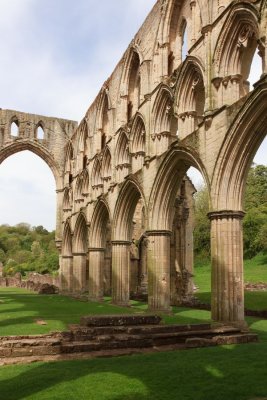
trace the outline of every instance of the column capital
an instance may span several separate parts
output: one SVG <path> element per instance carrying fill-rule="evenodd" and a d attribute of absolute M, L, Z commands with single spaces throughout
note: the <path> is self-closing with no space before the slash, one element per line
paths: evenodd
<path fill-rule="evenodd" d="M 149 236 L 171 236 L 172 234 L 172 232 L 168 230 L 147 230 L 144 234 L 144 235 Z"/>
<path fill-rule="evenodd" d="M 74 257 L 71 255 L 62 255 L 62 257 L 61 255 L 62 259 L 71 259 Z"/>
<path fill-rule="evenodd" d="M 207 214 L 209 219 L 212 220 L 224 219 L 228 218 L 235 219 L 243 219 L 244 215 L 245 217 L 245 212 L 241 211 L 229 210 L 219 210 L 221 211 L 216 211 L 210 212 Z"/>
<path fill-rule="evenodd" d="M 84 252 L 73 252 L 73 256 L 86 256 L 86 253 Z"/>
<path fill-rule="evenodd" d="M 131 245 L 132 243 L 131 241 L 121 240 L 113 240 L 111 241 L 112 245 Z"/>
<path fill-rule="evenodd" d="M 88 252 L 104 252 L 105 250 L 105 248 L 90 247 L 88 248 Z"/>

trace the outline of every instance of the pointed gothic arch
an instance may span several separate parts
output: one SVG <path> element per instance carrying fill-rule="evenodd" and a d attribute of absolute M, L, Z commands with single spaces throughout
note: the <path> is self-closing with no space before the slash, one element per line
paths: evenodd
<path fill-rule="evenodd" d="M 176 87 L 177 89 L 175 94 L 176 110 L 178 117 L 178 137 L 181 139 L 193 132 L 197 128 L 199 123 L 203 120 L 205 105 L 205 97 L 204 70 L 200 61 L 194 57 L 188 57 L 183 66 L 179 74 Z"/>
<path fill-rule="evenodd" d="M 233 5 L 228 17 L 220 33 L 215 49 L 213 58 L 215 74 L 213 81 L 213 89 L 215 100 L 215 106 L 219 107 L 225 104 L 231 104 L 249 92 L 249 84 L 247 80 L 249 75 L 250 68 L 255 51 L 258 45 L 257 43 L 259 36 L 258 20 L 259 16 L 257 10 L 252 4 L 248 4 L 245 9 L 238 3 Z"/>
<path fill-rule="evenodd" d="M 137 113 L 134 119 L 133 124 L 131 130 L 131 148 L 132 162 L 132 166 L 133 172 L 137 171 L 139 169 L 143 167 L 145 155 L 146 135 L 146 131 L 145 124 L 143 116 L 139 113 Z"/>
<path fill-rule="evenodd" d="M 153 106 L 152 113 L 153 117 L 152 134 L 151 136 L 153 145 L 153 153 L 158 155 L 166 151 L 171 143 L 171 137 L 176 138 L 177 123 L 173 113 L 173 97 L 172 93 L 168 87 L 164 85 L 162 85 L 158 93 Z"/>
<path fill-rule="evenodd" d="M 129 144 L 129 140 L 127 135 L 122 129 L 118 134 L 117 142 L 115 152 L 115 159 L 117 175 L 117 180 L 120 181 L 124 179 L 124 177 L 128 175 L 130 166 Z"/>

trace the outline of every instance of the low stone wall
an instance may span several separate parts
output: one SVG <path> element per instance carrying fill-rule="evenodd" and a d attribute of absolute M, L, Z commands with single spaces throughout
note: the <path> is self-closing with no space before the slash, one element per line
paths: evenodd
<path fill-rule="evenodd" d="M 22 280 L 21 275 L 17 274 L 13 277 L 0 277 L 0 287 L 20 287 L 35 291 L 39 291 L 40 287 L 46 285 L 53 286 L 57 288 L 59 287 L 59 279 L 58 277 L 54 277 L 48 274 L 44 275 L 33 272 L 28 275 L 28 276 L 26 280 Z"/>

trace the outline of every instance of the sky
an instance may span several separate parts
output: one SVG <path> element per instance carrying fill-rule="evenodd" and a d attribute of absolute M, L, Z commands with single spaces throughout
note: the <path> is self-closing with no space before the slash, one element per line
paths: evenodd
<path fill-rule="evenodd" d="M 71 119 L 80 121 L 104 82 L 109 76 L 152 7 L 155 0 L 20 0 L 0 0 L 0 51 L 1 57 L 0 72 L 0 107 L 4 109 L 12 109 L 31 113 Z M 7 223 L 11 225 L 22 222 L 29 222 L 32 226 L 41 225 L 50 230 L 55 228 L 56 203 L 54 178 L 48 166 L 37 156 L 29 152 L 20 152 L 6 159 L 0 166 L 0 224 Z M 267 140 L 258 154 L 257 163 L 265 163 L 267 144 Z M 201 176 L 194 171 L 191 175 L 195 185 L 201 184 Z M 256 77 L 252 77 L 252 82 L 257 81 L 259 65 L 253 67 Z"/>

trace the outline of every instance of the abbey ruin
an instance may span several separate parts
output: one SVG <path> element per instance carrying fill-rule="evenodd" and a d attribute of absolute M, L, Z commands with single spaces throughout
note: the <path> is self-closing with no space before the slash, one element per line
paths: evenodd
<path fill-rule="evenodd" d="M 147 294 L 150 311 L 168 311 L 171 304 L 177 304 L 192 294 L 193 254 L 193 196 L 195 188 L 186 174 L 191 165 L 200 171 L 208 188 L 211 226 L 212 270 L 212 318 L 216 321 L 241 325 L 244 321 L 243 258 L 242 219 L 244 215 L 242 203 L 247 173 L 256 152 L 266 135 L 267 123 L 267 9 L 265 0 L 158 0 L 111 75 L 105 83 L 79 125 L 75 122 L 5 110 L 0 110 L 0 163 L 11 154 L 27 149 L 42 157 L 53 171 L 57 189 L 57 221 L 56 236 L 60 257 L 61 291 L 68 293 L 88 293 L 90 300 L 100 301 L 106 293 L 111 295 L 113 303 L 128 306 L 130 294 Z M 250 92 L 248 77 L 255 50 L 262 57 L 262 76 Z M 11 124 L 18 126 L 18 135 L 11 134 Z M 44 133 L 43 138 L 38 138 L 37 131 L 41 127 Z M 188 50 L 186 55 L 183 49 L 186 41 Z"/>

